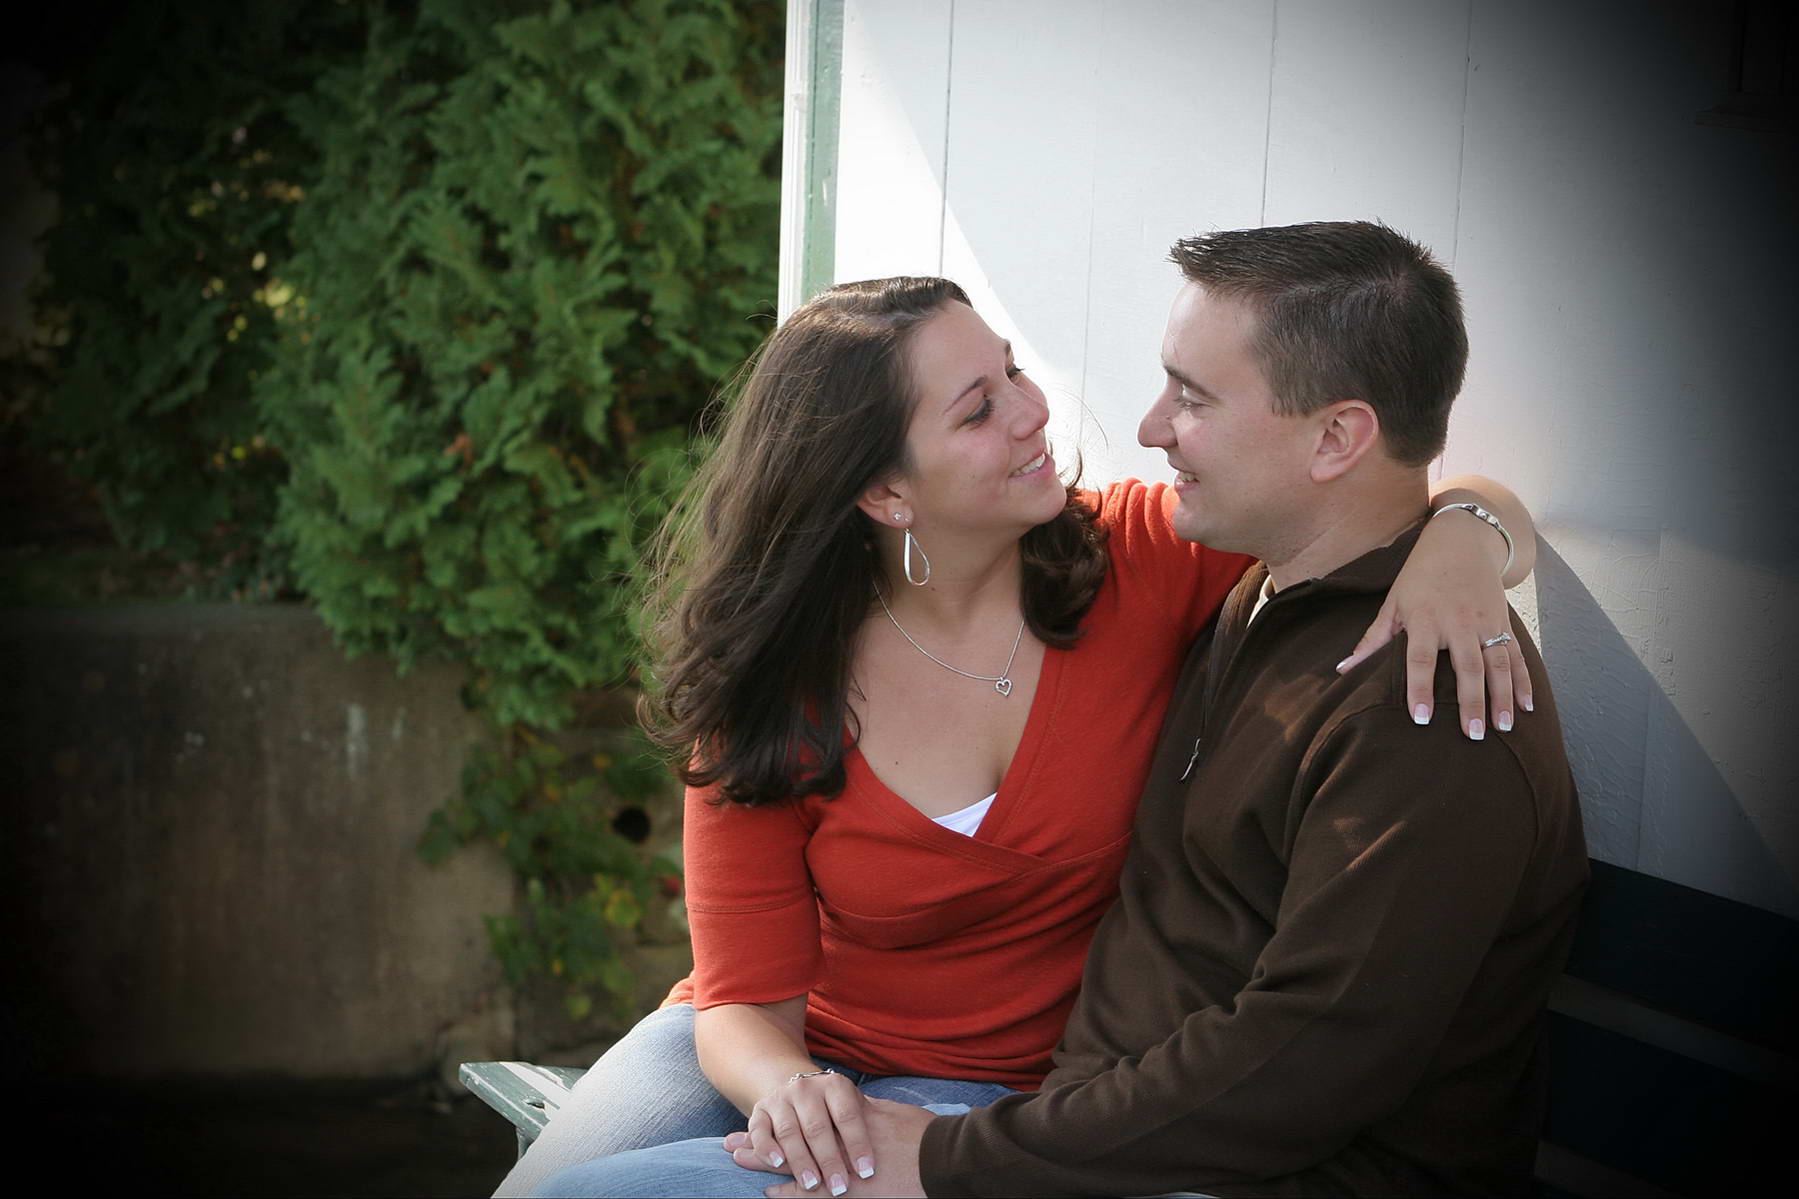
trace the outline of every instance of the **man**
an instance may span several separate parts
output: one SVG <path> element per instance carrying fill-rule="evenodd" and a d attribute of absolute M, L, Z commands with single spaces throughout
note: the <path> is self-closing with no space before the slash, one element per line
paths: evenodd
<path fill-rule="evenodd" d="M 1232 232 L 1182 240 L 1172 254 L 1186 276 L 1162 343 L 1167 384 L 1141 424 L 1140 441 L 1164 449 L 1178 476 L 1180 535 L 1260 557 L 1191 654 L 1167 717 L 1115 906 L 1095 935 L 1078 1003 L 1043 1090 L 959 1115 L 875 1102 L 867 1109 L 878 1173 L 851 1193 L 965 1195 L 1510 1192 L 1528 1188 L 1542 1101 L 1541 1011 L 1567 951 L 1586 866 L 1578 808 L 1541 662 L 1526 645 L 1539 708 L 1506 737 L 1469 740 L 1450 719 L 1418 729 L 1406 707 L 1403 653 L 1392 647 L 1339 676 L 1325 664 L 1372 619 L 1428 513 L 1426 465 L 1439 453 L 1467 354 L 1456 286 L 1425 251 L 1383 226 L 1354 222 Z M 1457 702 L 1448 666 L 1439 671 L 1438 706 Z M 786 1183 L 770 1195 L 817 1194 Z"/>

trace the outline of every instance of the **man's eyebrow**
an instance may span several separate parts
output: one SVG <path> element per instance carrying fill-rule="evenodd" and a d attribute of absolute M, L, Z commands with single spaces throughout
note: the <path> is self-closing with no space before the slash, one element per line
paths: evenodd
<path fill-rule="evenodd" d="M 1215 394 L 1174 365 L 1164 362 L 1163 367 L 1165 373 L 1180 384 L 1186 389 L 1208 399 L 1216 399 Z"/>
<path fill-rule="evenodd" d="M 944 406 L 944 411 L 948 411 L 971 391 L 984 386 L 988 383 L 990 376 L 982 375 L 972 381 L 952 397 Z M 1003 340 L 1001 344 L 1006 359 L 1010 361 L 1012 353 L 1012 345 L 1009 340 Z"/>

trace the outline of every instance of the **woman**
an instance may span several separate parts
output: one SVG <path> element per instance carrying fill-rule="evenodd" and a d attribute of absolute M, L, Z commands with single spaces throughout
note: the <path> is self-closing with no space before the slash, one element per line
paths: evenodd
<path fill-rule="evenodd" d="M 952 282 L 897 278 L 834 288 L 793 315 L 767 344 L 663 554 L 670 601 L 659 635 L 657 730 L 670 745 L 689 746 L 686 848 L 695 973 L 596 1065 L 500 1190 L 520 1194 L 565 1165 L 642 1146 L 748 1128 L 757 1152 L 810 1185 L 840 1192 L 850 1172 L 874 1172 L 856 1095 L 976 1105 L 1041 1080 L 1077 988 L 1087 943 L 1116 886 L 1137 797 L 1181 656 L 1248 563 L 1180 540 L 1169 528 L 1166 488 L 1123 483 L 1099 497 L 1063 486 L 1044 438 L 1045 398 Z M 1390 636 L 1393 619 L 1435 647 L 1434 611 L 1471 608 L 1474 629 L 1503 619 L 1499 536 L 1475 519 L 1432 520 L 1359 657 Z M 1483 487 L 1484 499 L 1530 544 L 1529 517 Z M 1412 693 L 1429 700 L 1431 662 L 1421 664 Z M 1510 688 L 1495 688 L 1495 712 L 1510 712 Z M 1429 580 L 1456 580 L 1446 596 Z"/>

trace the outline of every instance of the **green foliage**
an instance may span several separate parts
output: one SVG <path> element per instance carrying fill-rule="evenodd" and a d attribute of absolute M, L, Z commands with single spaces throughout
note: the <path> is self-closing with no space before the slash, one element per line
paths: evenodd
<path fill-rule="evenodd" d="M 779 23 L 773 5 L 747 9 L 717 0 L 645 0 L 588 7 L 519 5 L 497 22 L 490 2 L 439 0 L 408 21 L 375 15 L 364 54 L 325 72 L 291 111 L 320 168 L 293 220 L 294 253 L 282 269 L 305 304 L 284 314 L 283 352 L 256 399 L 279 444 L 294 446 L 280 524 L 300 584 L 352 652 L 379 649 L 406 665 L 425 655 L 453 654 L 473 666 L 473 695 L 501 723 L 563 724 L 573 692 L 621 678 L 635 655 L 627 597 L 642 534 L 662 515 L 664 486 L 641 485 L 646 460 L 665 476 L 716 384 L 755 347 L 775 290 L 772 234 L 778 223 Z"/>
<path fill-rule="evenodd" d="M 270 363 L 281 296 L 273 265 L 287 254 L 291 213 L 312 160 L 284 113 L 288 92 L 301 87 L 346 26 L 342 10 L 282 2 L 218 8 L 212 20 L 184 20 L 177 5 L 151 2 L 120 9 L 113 29 L 73 73 L 61 98 L 42 114 L 35 141 L 37 174 L 61 199 L 60 219 L 44 245 L 49 287 L 38 298 L 40 344 L 52 350 L 47 383 L 26 419 L 33 441 L 75 475 L 96 484 L 116 535 L 131 550 L 206 564 L 210 593 L 267 590 L 282 574 L 280 555 L 267 538 L 285 468 L 246 397 Z"/>
<path fill-rule="evenodd" d="M 629 990 L 612 939 L 637 922 L 656 871 L 597 814 L 603 801 L 668 785 L 667 772 L 635 750 L 597 776 L 551 757 L 537 731 L 565 726 L 586 691 L 631 682 L 637 650 L 633 588 L 643 542 L 689 470 L 688 442 L 712 393 L 772 325 L 778 212 L 782 23 L 780 0 L 538 0 L 239 5 L 196 0 L 136 5 L 37 127 L 39 174 L 63 201 L 37 309 L 53 325 L 33 351 L 54 361 L 25 421 L 36 444 L 100 487 L 115 531 L 130 545 L 205 562 L 219 594 L 265 594 L 292 586 L 308 598 L 348 652 L 465 663 L 468 701 L 490 716 L 501 748 L 473 760 L 462 797 L 434 817 L 421 850 L 433 859 L 476 839 L 498 844 L 526 883 L 523 915 L 491 922 L 492 942 L 515 982 L 541 972 L 563 979 L 577 1008 L 591 988 Z"/>
<path fill-rule="evenodd" d="M 476 751 L 464 769 L 462 796 L 433 814 L 420 849 L 428 861 L 442 860 L 458 847 L 482 840 L 498 847 L 525 884 L 523 914 L 488 917 L 489 937 L 510 981 L 517 985 L 535 976 L 556 979 L 574 1019 L 586 1017 L 596 988 L 611 995 L 616 1015 L 623 1017 L 634 981 L 615 944 L 615 936 L 638 925 L 649 904 L 679 888 L 679 864 L 661 856 L 650 861 L 610 827 L 619 807 L 666 787 L 669 779 L 656 752 L 638 737 L 618 754 L 571 762 L 559 748 L 521 729 L 505 754 L 484 748 Z"/>

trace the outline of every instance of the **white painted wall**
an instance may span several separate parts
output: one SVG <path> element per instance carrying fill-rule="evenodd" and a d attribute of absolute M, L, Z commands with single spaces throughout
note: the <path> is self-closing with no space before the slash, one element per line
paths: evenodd
<path fill-rule="evenodd" d="M 1598 857 L 1799 916 L 1799 767 L 1790 714 L 1799 677 L 1799 511 L 1786 477 L 1799 452 L 1786 348 L 1799 325 L 1786 295 L 1796 250 L 1793 192 L 1775 134 L 1695 124 L 1722 97 L 1729 46 L 1728 5 L 1670 0 L 791 0 L 841 16 L 841 73 L 812 83 L 839 104 L 830 210 L 807 226 L 831 251 L 834 280 L 939 272 L 959 280 L 1053 397 L 1057 443 L 1080 442 L 1090 481 L 1167 474 L 1162 457 L 1134 445 L 1136 419 L 1159 385 L 1159 333 L 1178 278 L 1164 256 L 1174 238 L 1207 229 L 1378 216 L 1434 248 L 1463 285 L 1474 350 L 1443 470 L 1486 472 L 1514 486 L 1537 513 L 1545 545 L 1536 579 L 1513 595 L 1546 653 Z"/>

